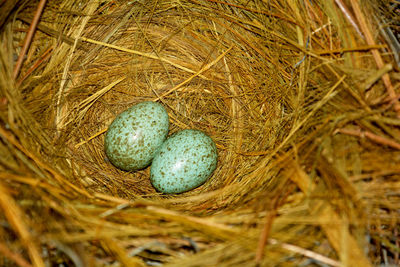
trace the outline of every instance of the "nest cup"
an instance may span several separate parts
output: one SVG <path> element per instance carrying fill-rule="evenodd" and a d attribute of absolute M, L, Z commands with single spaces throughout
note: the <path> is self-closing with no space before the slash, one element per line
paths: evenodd
<path fill-rule="evenodd" d="M 387 106 L 386 83 L 380 76 L 398 77 L 393 54 L 380 34 L 375 44 L 365 43 L 366 31 L 379 32 L 375 20 L 353 29 L 342 12 L 345 3 L 330 1 L 74 1 L 48 1 L 45 7 L 22 68 L 15 80 L 12 76 L 12 68 L 26 35 L 25 29 L 32 20 L 38 2 L 22 1 L 5 5 L 10 15 L 3 25 L 1 50 L 0 135 L 0 207 L 11 206 L 0 218 L 10 223 L 0 229 L 0 234 L 11 229 L 16 233 L 0 238 L 0 252 L 4 250 L 2 243 L 15 245 L 23 251 L 1 259 L 5 265 L 27 259 L 37 266 L 57 262 L 79 266 L 108 266 L 112 264 L 131 266 L 149 266 L 156 263 L 169 266 L 313 266 L 317 263 L 332 266 L 370 266 L 384 262 L 383 253 L 389 253 L 390 262 L 398 261 L 398 242 L 386 237 L 398 235 L 398 186 L 395 164 L 399 163 L 398 124 L 394 109 Z M 164 105 L 170 117 L 169 135 L 183 129 L 198 129 L 208 134 L 216 143 L 218 150 L 218 165 L 211 177 L 201 186 L 185 193 L 172 195 L 158 193 L 150 183 L 150 168 L 129 172 L 119 170 L 108 161 L 104 152 L 104 133 L 115 117 L 131 106 L 142 101 L 156 101 Z M 368 2 L 361 12 L 353 2 L 351 12 L 368 20 L 375 4 Z M 392 62 L 390 70 L 378 72 L 372 50 L 380 52 L 383 62 Z M 359 127 L 388 139 L 365 139 L 365 133 L 354 131 Z M 17 3 L 23 4 L 19 10 L 14 9 Z"/>
<path fill-rule="evenodd" d="M 68 62 L 66 81 L 63 73 L 59 73 L 46 82 L 44 94 L 51 102 L 38 100 L 41 112 L 36 118 L 50 129 L 49 134 L 55 141 L 54 146 L 59 147 L 65 146 L 61 153 L 75 173 L 73 182 L 93 192 L 100 192 L 129 199 L 139 196 L 151 196 L 156 194 L 148 179 L 148 169 L 131 173 L 119 171 L 108 162 L 103 152 L 104 135 L 87 140 L 105 129 L 117 115 L 129 107 L 141 101 L 159 101 L 167 108 L 171 121 L 170 134 L 182 129 L 199 129 L 210 135 L 217 144 L 219 152 L 218 169 L 205 185 L 183 196 L 197 194 L 239 183 L 257 162 L 259 157 L 241 157 L 248 152 L 272 150 L 285 123 L 282 117 L 284 107 L 282 90 L 288 87 L 290 82 L 286 69 L 292 64 L 276 67 L 272 63 L 266 64 L 265 59 L 258 54 L 268 49 L 269 53 L 275 53 L 261 37 L 236 21 L 225 19 L 220 15 L 229 11 L 229 5 L 220 11 L 217 7 L 200 5 L 196 8 L 169 3 L 157 4 L 157 15 L 147 9 L 153 5 L 148 2 L 147 7 L 132 3 L 117 8 L 109 15 L 87 15 L 84 31 L 78 32 L 79 28 L 70 28 L 73 32 L 80 35 L 77 47 L 71 51 L 71 46 L 65 47 L 65 58 Z M 85 12 L 101 8 L 88 4 Z M 236 187 L 237 194 L 247 189 Z M 259 34 L 266 25 L 260 25 Z M 182 11 L 190 8 L 190 13 Z M 286 53 L 284 49 L 276 53 Z"/>

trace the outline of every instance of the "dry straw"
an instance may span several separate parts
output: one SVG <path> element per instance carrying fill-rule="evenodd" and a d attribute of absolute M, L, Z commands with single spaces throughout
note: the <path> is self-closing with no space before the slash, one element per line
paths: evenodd
<path fill-rule="evenodd" d="M 398 63 L 400 6 L 397 1 L 315 1 L 297 0 L 247 1 L 241 0 L 139 1 L 87 1 L 63 0 L 47 1 L 42 12 L 43 1 L 12 0 L 0 2 L 0 266 L 338 266 L 399 266 L 400 156 L 399 67 Z M 159 101 L 167 108 L 171 122 L 170 134 L 184 128 L 202 129 L 216 141 L 219 152 L 218 168 L 206 183 L 193 191 L 177 195 L 163 195 L 156 192 L 149 182 L 149 169 L 129 173 L 118 170 L 107 161 L 103 149 L 104 132 L 115 116 L 131 105 L 145 100 Z"/>

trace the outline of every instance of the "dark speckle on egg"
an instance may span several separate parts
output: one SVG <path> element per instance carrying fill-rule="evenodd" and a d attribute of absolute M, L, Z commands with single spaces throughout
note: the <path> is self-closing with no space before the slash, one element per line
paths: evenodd
<path fill-rule="evenodd" d="M 165 193 L 181 193 L 190 190 L 203 184 L 210 176 L 215 169 L 217 164 L 217 150 L 214 141 L 207 135 L 201 131 L 197 130 L 183 130 L 169 137 L 160 148 L 154 157 L 151 168 L 150 180 L 155 188 L 159 191 Z"/>
<path fill-rule="evenodd" d="M 168 114 L 165 109 L 161 104 L 153 102 L 142 102 L 131 107 L 117 116 L 108 128 L 105 138 L 105 152 L 111 163 L 115 166 L 123 170 L 130 171 L 141 169 L 149 165 L 156 152 L 165 140 L 168 132 L 169 124 Z"/>

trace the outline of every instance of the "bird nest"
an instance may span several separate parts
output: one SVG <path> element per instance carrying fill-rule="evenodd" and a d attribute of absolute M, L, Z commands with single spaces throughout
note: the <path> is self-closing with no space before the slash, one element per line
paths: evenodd
<path fill-rule="evenodd" d="M 2 2 L 1 26 L 0 105 L 0 238 L 0 263 L 4 266 L 50 266 L 57 264 L 84 266 L 363 266 L 399 264 L 400 127 L 398 35 L 399 4 L 350 1 L 196 1 L 49 1 L 40 12 L 43 1 L 13 1 Z M 110 163 L 104 154 L 104 133 L 117 114 L 142 101 L 156 101 L 164 105 L 170 117 L 170 135 L 182 129 L 200 129 L 212 137 L 218 148 L 218 167 L 204 185 L 183 194 L 161 194 L 154 189 L 149 180 L 149 168 L 134 172 L 121 171 Z"/>

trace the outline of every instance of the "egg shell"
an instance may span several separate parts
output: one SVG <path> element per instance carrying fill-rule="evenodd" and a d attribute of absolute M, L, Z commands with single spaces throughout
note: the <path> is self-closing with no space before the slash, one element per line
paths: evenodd
<path fill-rule="evenodd" d="M 127 171 L 134 171 L 144 168 L 150 164 L 155 154 L 167 137 L 169 126 L 168 114 L 163 105 L 155 102 L 146 101 L 137 104 L 127 109 L 116 117 L 109 127 L 106 133 L 104 146 L 106 155 L 112 164 L 120 169 Z"/>
<path fill-rule="evenodd" d="M 210 176 L 217 166 L 217 158 L 218 158 L 216 145 L 212 139 L 202 131 L 192 130 L 183 130 L 176 133 L 167 139 L 161 147 L 155 156 L 152 163 L 151 170 L 150 179 L 154 187 L 159 191 L 165 193 L 181 193 L 197 187 L 204 183 Z"/>

